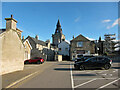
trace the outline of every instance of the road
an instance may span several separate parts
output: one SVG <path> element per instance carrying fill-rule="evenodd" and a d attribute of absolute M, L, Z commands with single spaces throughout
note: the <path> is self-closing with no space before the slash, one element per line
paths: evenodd
<path fill-rule="evenodd" d="M 118 82 L 120 82 L 119 74 L 118 70 L 120 69 L 120 63 L 113 63 L 113 65 L 111 69 L 107 70 L 83 70 L 85 71 L 74 70 L 73 62 L 69 62 L 65 61 L 67 62 L 56 62 L 53 64 L 48 67 L 50 68 L 45 68 L 42 72 L 42 68 L 38 68 L 40 66 L 35 67 L 39 69 L 38 70 L 30 76 L 27 76 L 29 77 L 23 79 L 18 83 L 10 87 L 11 88 L 67 88 L 65 89 L 69 88 L 70 90 L 88 88 L 99 90 L 103 88 L 111 88 L 115 90 L 119 90 L 117 89 L 120 88 L 120 86 Z M 26 68 L 26 69 L 31 67 L 28 65 L 24 67 Z M 43 66 L 46 65 L 47 61 Z"/>

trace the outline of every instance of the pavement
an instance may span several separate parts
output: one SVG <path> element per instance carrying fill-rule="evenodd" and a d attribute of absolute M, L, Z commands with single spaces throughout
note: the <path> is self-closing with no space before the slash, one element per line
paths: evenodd
<path fill-rule="evenodd" d="M 113 63 L 113 65 L 111 69 L 107 70 L 99 70 L 101 69 L 95 70 L 83 70 L 85 71 L 76 70 L 74 69 L 73 62 L 65 61 L 61 62 L 46 62 L 43 64 L 37 65 L 39 64 L 31 64 L 25 65 L 25 67 L 23 71 L 16 72 L 7 74 L 2 76 L 2 87 L 5 88 L 21 88 L 23 89 L 30 88 L 28 89 L 33 88 L 48 88 L 46 89 L 53 88 L 59 88 L 72 90 L 83 89 L 84 88 L 88 89 L 88 88 L 93 90 L 97 89 L 96 90 L 107 88 L 110 89 L 118 90 L 120 87 L 119 83 L 120 81 L 119 75 L 120 73 L 119 71 L 120 67 L 120 63 Z"/>

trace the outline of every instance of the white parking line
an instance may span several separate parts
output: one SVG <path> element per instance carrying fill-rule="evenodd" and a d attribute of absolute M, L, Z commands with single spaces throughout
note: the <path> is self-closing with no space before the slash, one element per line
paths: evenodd
<path fill-rule="evenodd" d="M 74 87 L 75 88 L 79 87 L 86 84 L 91 82 L 97 79 L 95 78 L 93 79 L 81 84 Z"/>
<path fill-rule="evenodd" d="M 98 72 L 98 73 L 102 73 L 107 71 L 109 70 L 105 70 L 105 71 Z"/>
<path fill-rule="evenodd" d="M 120 78 L 118 78 L 118 79 L 111 82 L 98 88 L 99 89 L 95 89 L 97 90 L 101 89 L 117 81 L 120 80 Z"/>
<path fill-rule="evenodd" d="M 78 80 L 89 80 L 93 78 L 80 78 L 82 79 L 78 78 L 79 79 L 75 78 L 77 79 L 73 79 L 77 81 Z M 115 78 L 96 78 L 96 80 L 101 79 L 117 79 L 117 77 Z"/>
<path fill-rule="evenodd" d="M 95 71 L 97 70 L 93 71 L 89 71 L 85 73 L 88 73 L 97 72 Z"/>
<path fill-rule="evenodd" d="M 73 73 L 79 73 L 84 72 L 86 71 L 73 71 Z"/>
<path fill-rule="evenodd" d="M 70 63 L 70 69 L 71 71 L 70 72 L 71 78 L 72 90 L 74 90 L 74 83 L 72 73 L 72 67 Z"/>
<path fill-rule="evenodd" d="M 117 71 L 113 71 L 113 73 L 115 72 Z"/>

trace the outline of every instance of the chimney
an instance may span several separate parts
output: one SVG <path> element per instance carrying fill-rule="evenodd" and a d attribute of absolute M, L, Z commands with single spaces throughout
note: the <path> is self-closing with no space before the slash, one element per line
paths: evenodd
<path fill-rule="evenodd" d="M 23 41 L 24 40 L 24 36 L 22 36 Z"/>
<path fill-rule="evenodd" d="M 49 50 L 50 48 L 50 40 L 46 40 L 46 44 L 48 48 Z"/>
<path fill-rule="evenodd" d="M 73 34 L 73 38 L 74 40 L 74 36 Z"/>
<path fill-rule="evenodd" d="M 8 30 L 12 29 L 16 30 L 16 24 L 17 22 L 14 18 L 13 20 L 13 16 L 12 14 L 10 18 L 5 18 L 6 22 L 6 30 Z"/>
<path fill-rule="evenodd" d="M 39 36 L 37 35 L 35 37 L 37 41 L 39 38 Z"/>

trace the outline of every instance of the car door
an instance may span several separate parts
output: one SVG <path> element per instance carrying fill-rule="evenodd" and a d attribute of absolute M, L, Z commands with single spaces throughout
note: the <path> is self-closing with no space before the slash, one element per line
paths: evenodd
<path fill-rule="evenodd" d="M 32 59 L 33 64 L 34 63 L 38 61 L 36 60 L 39 58 L 36 57 Z"/>
<path fill-rule="evenodd" d="M 106 59 L 102 57 L 98 57 L 97 60 L 97 67 L 99 68 L 103 66 L 105 62 L 104 59 Z"/>
<path fill-rule="evenodd" d="M 96 58 L 89 58 L 87 62 L 86 61 L 84 65 L 88 68 L 95 68 L 97 66 L 96 63 Z"/>

